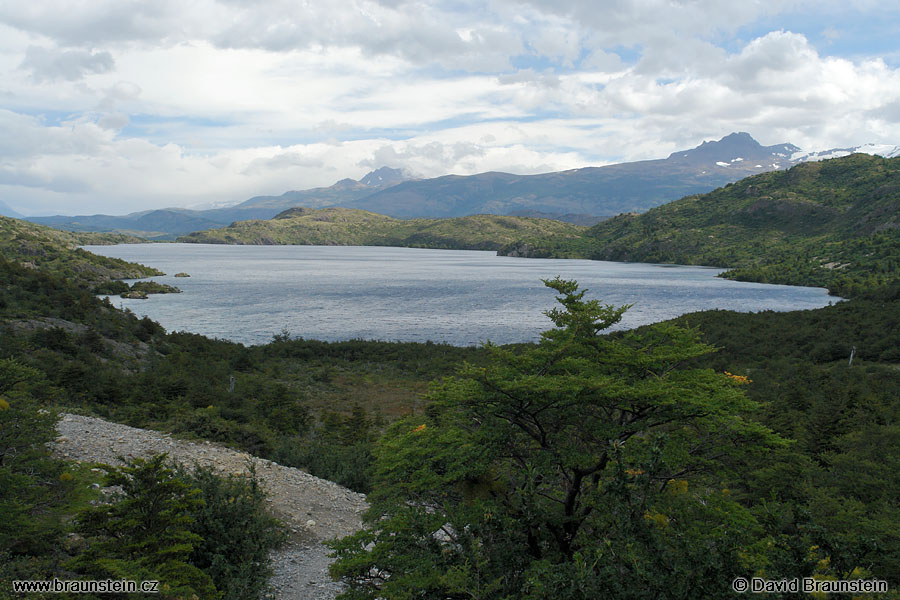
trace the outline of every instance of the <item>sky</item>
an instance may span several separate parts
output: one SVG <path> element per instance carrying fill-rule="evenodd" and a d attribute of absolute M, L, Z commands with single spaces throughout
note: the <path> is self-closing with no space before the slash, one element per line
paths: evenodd
<path fill-rule="evenodd" d="M 900 144 L 900 4 L 862 0 L 605 0 L 454 0 L 442 2 L 415 0 L 0 0 L 0 201 L 25 215 L 120 213 L 173 206 L 201 208 L 233 204 L 254 196 L 323 186 L 385 166 L 403 168 L 421 177 L 500 171 L 527 174 L 656 158 L 743 130 L 765 145 L 790 142 L 808 151 L 873 143 Z"/>

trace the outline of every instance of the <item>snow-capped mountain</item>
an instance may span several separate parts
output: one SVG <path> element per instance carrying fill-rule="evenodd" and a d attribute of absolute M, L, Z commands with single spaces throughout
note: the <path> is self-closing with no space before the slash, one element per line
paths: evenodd
<path fill-rule="evenodd" d="M 359 183 L 372 188 L 382 188 L 397 184 L 409 180 L 420 178 L 407 169 L 399 169 L 387 167 L 382 167 L 369 173 L 359 180 Z"/>
<path fill-rule="evenodd" d="M 792 165 L 791 156 L 802 150 L 790 143 L 777 144 L 770 146 L 762 146 L 747 132 L 737 132 L 724 137 L 717 141 L 706 141 L 694 149 L 672 153 L 667 160 L 677 163 L 688 165 L 700 169 L 728 169 L 740 171 L 736 178 L 761 172 L 788 168 Z"/>
<path fill-rule="evenodd" d="M 792 163 L 818 161 L 847 156 L 854 153 L 862 153 L 880 156 L 886 158 L 892 158 L 900 156 L 900 145 L 878 144 L 869 144 L 846 148 L 836 148 L 828 150 L 811 152 L 798 151 L 792 154 L 790 158 Z"/>
<path fill-rule="evenodd" d="M 810 152 L 789 143 L 762 146 L 748 133 L 736 132 L 717 140 L 706 141 L 696 147 L 675 152 L 665 158 L 531 175 L 491 172 L 465 176 L 450 175 L 423 180 L 405 169 L 382 167 L 358 180 L 344 179 L 329 187 L 284 192 L 281 196 L 257 196 L 232 207 L 203 211 L 172 210 L 143 212 L 121 217 L 98 215 L 86 217 L 44 217 L 31 220 L 66 229 L 147 231 L 174 235 L 227 224 L 237 220 L 267 219 L 286 209 L 296 207 L 320 208 L 330 206 L 359 208 L 399 218 L 432 217 L 454 217 L 476 214 L 537 214 L 546 215 L 605 216 L 628 212 L 641 212 L 687 195 L 704 193 L 751 175 L 790 168 L 798 163 L 836 158 L 859 152 L 890 158 L 900 156 L 900 146 L 877 144 Z"/>

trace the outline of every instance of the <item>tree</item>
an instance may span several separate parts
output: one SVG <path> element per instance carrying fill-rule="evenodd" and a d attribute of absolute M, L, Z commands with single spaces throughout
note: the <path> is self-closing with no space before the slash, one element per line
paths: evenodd
<path fill-rule="evenodd" d="M 56 528 L 42 518 L 48 507 L 56 501 L 61 467 L 52 457 L 48 445 L 56 436 L 57 414 L 44 409 L 28 390 L 29 386 L 40 382 L 42 378 L 38 371 L 9 359 L 0 359 L 0 549 L 26 553 L 56 541 Z"/>
<path fill-rule="evenodd" d="M 194 521 L 192 514 L 204 505 L 200 489 L 191 486 L 170 467 L 166 465 L 167 454 L 160 454 L 147 459 L 135 458 L 109 474 L 107 484 L 122 487 L 121 498 L 112 504 L 89 509 L 78 515 L 80 532 L 88 539 L 88 549 L 70 564 L 79 572 L 96 577 L 143 581 L 160 580 L 163 598 L 184 598 L 199 597 L 212 599 L 220 597 L 209 575 L 188 562 L 195 547 L 204 540 L 190 528 Z"/>
<path fill-rule="evenodd" d="M 619 321 L 628 307 L 614 307 L 585 299 L 576 282 L 557 279 L 544 283 L 558 292 L 559 307 L 546 313 L 557 327 L 544 333 L 538 345 L 520 350 L 491 346 L 488 367 L 463 366 L 458 376 L 433 384 L 425 418 L 402 420 L 390 429 L 378 446 L 368 528 L 333 545 L 337 559 L 331 571 L 350 586 L 344 598 L 702 598 L 728 595 L 733 577 L 753 572 L 760 555 L 761 531 L 752 516 L 725 487 L 729 474 L 741 469 L 746 455 L 780 440 L 749 417 L 756 407 L 740 390 L 741 378 L 679 366 L 682 362 L 715 350 L 699 341 L 697 332 L 663 323 L 639 332 L 606 337 L 600 333 Z"/>

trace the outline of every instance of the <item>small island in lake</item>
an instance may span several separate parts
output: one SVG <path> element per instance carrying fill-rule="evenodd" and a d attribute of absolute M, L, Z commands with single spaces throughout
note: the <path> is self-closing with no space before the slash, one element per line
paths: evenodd
<path fill-rule="evenodd" d="M 181 293 L 182 290 L 177 287 L 153 281 L 138 281 L 131 285 L 121 280 L 110 280 L 94 287 L 93 293 L 97 294 L 118 295 L 123 298 L 132 299 L 146 299 L 148 294 L 156 294 Z"/>

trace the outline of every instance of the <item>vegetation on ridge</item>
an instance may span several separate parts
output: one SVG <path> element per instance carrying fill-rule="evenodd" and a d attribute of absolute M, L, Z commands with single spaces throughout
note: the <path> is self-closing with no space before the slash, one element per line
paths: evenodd
<path fill-rule="evenodd" d="M 639 215 L 620 215 L 590 228 L 576 244 L 553 239 L 534 244 L 536 253 L 551 256 L 575 256 L 600 260 L 710 265 L 730 268 L 725 277 L 748 281 L 827 287 L 832 293 L 849 297 L 871 292 L 875 288 L 896 283 L 900 266 L 900 158 L 889 159 L 859 154 L 827 161 L 803 163 L 788 170 L 755 175 L 706 194 L 686 197 Z M 515 253 L 520 247 L 513 243 L 500 253 Z"/>
<path fill-rule="evenodd" d="M 26 267 L 38 270 L 44 273 L 60 275 L 85 287 L 89 287 L 115 279 L 127 279 L 140 278 L 163 274 L 159 270 L 119 259 L 99 256 L 79 249 L 81 245 L 101 245 L 144 242 L 141 238 L 120 234 L 98 233 L 76 233 L 63 231 L 17 219 L 0 216 L 0 255 L 7 260 L 16 262 Z"/>
<path fill-rule="evenodd" d="M 237 222 L 225 228 L 192 233 L 177 239 L 181 242 L 266 245 L 358 245 L 480 250 L 496 250 L 506 244 L 520 240 L 535 240 L 550 236 L 565 239 L 575 239 L 585 228 L 572 224 L 546 219 L 492 215 L 480 215 L 443 219 L 416 219 L 404 220 L 356 209 L 334 208 L 318 209 L 297 208 L 284 211 L 271 220 Z"/>

